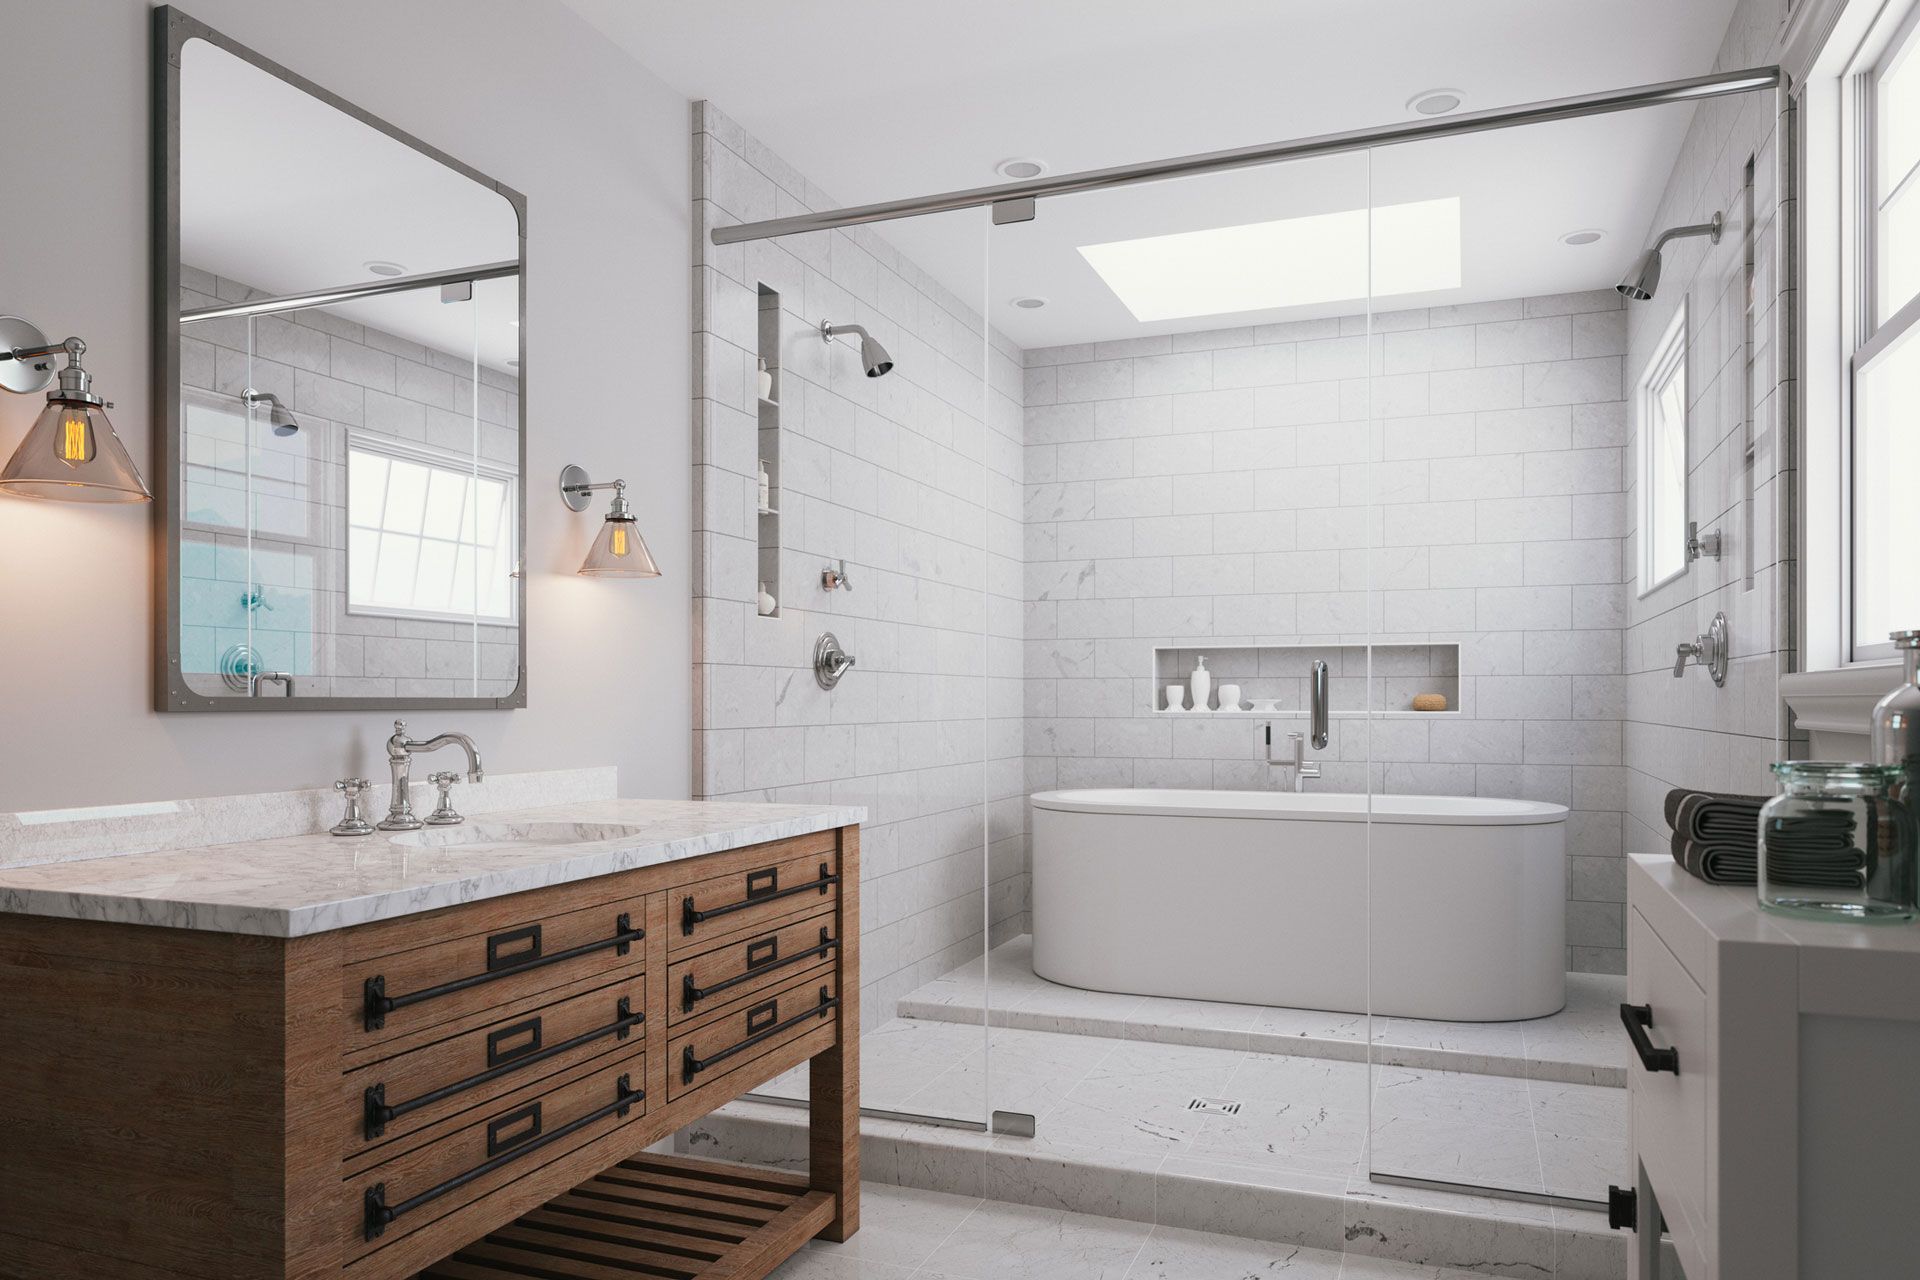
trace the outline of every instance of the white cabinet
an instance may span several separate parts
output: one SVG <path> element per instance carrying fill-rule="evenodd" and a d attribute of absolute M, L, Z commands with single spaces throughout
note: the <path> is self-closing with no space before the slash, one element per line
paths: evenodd
<path fill-rule="evenodd" d="M 1628 1007 L 1622 1020 L 1637 1023 L 1636 1059 L 1629 1066 L 1630 1145 L 1640 1229 L 1629 1267 L 1630 1280 L 1658 1280 L 1658 1224 L 1663 1220 L 1687 1280 L 1815 1280 L 1920 1276 L 1920 925 L 1870 926 L 1793 920 L 1761 913 L 1751 887 L 1710 886 L 1690 877 L 1664 855 L 1633 855 L 1628 874 Z"/>

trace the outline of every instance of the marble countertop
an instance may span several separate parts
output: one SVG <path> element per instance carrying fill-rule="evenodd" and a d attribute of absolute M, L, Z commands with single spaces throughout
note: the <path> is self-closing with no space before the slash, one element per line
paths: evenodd
<path fill-rule="evenodd" d="M 0 867 L 0 912 L 284 937 L 302 936 L 863 822 L 864 808 L 721 802 L 598 799 L 486 814 L 459 826 L 342 839 L 321 833 Z M 603 837 L 554 843 L 568 834 Z"/>

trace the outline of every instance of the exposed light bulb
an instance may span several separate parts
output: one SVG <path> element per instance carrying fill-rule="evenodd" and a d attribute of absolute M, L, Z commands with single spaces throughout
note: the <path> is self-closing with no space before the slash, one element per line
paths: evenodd
<path fill-rule="evenodd" d="M 59 460 L 70 467 L 78 467 L 92 461 L 97 452 L 94 436 L 89 415 L 83 410 L 71 408 L 63 415 L 59 430 L 55 435 L 55 453 Z"/>
<path fill-rule="evenodd" d="M 629 555 L 629 549 L 628 532 L 623 522 L 615 522 L 610 534 L 609 550 L 614 557 L 624 558 Z"/>

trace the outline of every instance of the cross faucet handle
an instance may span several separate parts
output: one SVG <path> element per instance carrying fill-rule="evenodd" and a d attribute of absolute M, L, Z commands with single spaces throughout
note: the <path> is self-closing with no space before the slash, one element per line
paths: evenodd
<path fill-rule="evenodd" d="M 372 833 L 375 829 L 360 812 L 360 796 L 371 786 L 370 781 L 362 777 L 351 777 L 335 781 L 334 788 L 345 796 L 346 809 L 341 821 L 329 830 L 333 836 L 364 836 Z"/>
<path fill-rule="evenodd" d="M 463 822 L 465 818 L 454 809 L 451 797 L 451 790 L 460 780 L 461 774 L 449 771 L 430 773 L 428 781 L 438 788 L 438 807 L 424 820 L 431 825 L 451 825 Z"/>

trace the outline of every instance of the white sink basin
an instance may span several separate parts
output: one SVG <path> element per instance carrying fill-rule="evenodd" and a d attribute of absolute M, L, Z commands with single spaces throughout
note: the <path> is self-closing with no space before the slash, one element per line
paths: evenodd
<path fill-rule="evenodd" d="M 454 848 L 478 851 L 501 849 L 548 847 L 606 842 L 639 835 L 644 828 L 623 824 L 552 821 L 505 822 L 480 820 L 449 826 L 428 826 L 419 830 L 394 834 L 390 838 L 393 844 L 422 848 Z"/>

